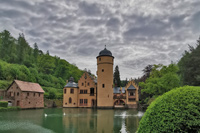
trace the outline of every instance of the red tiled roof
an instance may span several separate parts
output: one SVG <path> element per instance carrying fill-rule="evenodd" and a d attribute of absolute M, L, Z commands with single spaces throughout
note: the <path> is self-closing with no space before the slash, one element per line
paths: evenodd
<path fill-rule="evenodd" d="M 34 83 L 17 80 L 14 80 L 14 81 L 18 86 L 21 90 L 22 91 L 38 92 L 44 93 L 44 91 L 38 83 Z"/>

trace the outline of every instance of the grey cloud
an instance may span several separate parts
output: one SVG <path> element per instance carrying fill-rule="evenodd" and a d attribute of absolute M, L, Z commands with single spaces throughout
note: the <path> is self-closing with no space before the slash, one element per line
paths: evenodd
<path fill-rule="evenodd" d="M 110 18 L 106 25 L 109 26 L 114 27 L 119 25 L 120 24 L 120 20 L 116 18 Z"/>
<path fill-rule="evenodd" d="M 200 22 L 199 1 L 170 1 L 146 2 L 145 0 L 135 1 L 127 9 L 127 4 L 132 3 L 129 1 L 124 2 L 113 0 L 108 1 L 90 0 L 86 1 L 76 0 L 43 1 L 9 0 L 0 0 L 0 30 L 8 29 L 12 33 L 18 37 L 18 33 L 24 32 L 28 42 L 32 45 L 35 41 L 44 52 L 50 49 L 50 53 L 61 57 L 67 59 L 69 62 L 77 64 L 79 68 L 84 69 L 85 67 L 83 62 L 87 58 L 95 61 L 92 65 L 87 65 L 88 69 L 94 70 L 93 73 L 95 73 L 96 67 L 95 59 L 99 52 L 107 45 L 107 48 L 113 53 L 116 62 L 123 71 L 123 73 L 120 73 L 122 79 L 138 76 L 142 73 L 142 69 L 149 64 L 156 64 L 161 63 L 166 65 L 175 60 L 176 61 L 181 58 L 181 54 L 187 49 L 187 44 L 194 44 L 199 35 L 200 28 L 199 24 Z"/>
<path fill-rule="evenodd" d="M 194 24 L 192 25 L 194 30 L 198 32 L 200 31 L 200 11 L 196 13 L 192 16 L 192 18 L 191 22 Z"/>
<path fill-rule="evenodd" d="M 99 8 L 95 3 L 91 4 L 86 2 L 87 1 L 82 1 L 84 2 L 80 2 L 79 5 L 80 12 L 82 12 L 86 14 L 84 15 L 95 16 L 100 15 L 101 14 L 101 10 Z"/>

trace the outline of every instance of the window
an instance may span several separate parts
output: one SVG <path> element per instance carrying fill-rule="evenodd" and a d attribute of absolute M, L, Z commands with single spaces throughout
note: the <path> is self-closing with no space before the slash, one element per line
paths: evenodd
<path fill-rule="evenodd" d="M 35 97 L 35 92 L 34 95 Z"/>
<path fill-rule="evenodd" d="M 71 89 L 70 92 L 72 95 L 74 93 L 74 89 Z"/>
<path fill-rule="evenodd" d="M 94 88 L 90 88 L 90 95 L 94 95 Z"/>
<path fill-rule="evenodd" d="M 40 94 L 39 92 L 39 96 L 40 98 Z"/>
<path fill-rule="evenodd" d="M 129 92 L 129 96 L 135 96 L 135 93 L 133 92 Z"/>
<path fill-rule="evenodd" d="M 83 99 L 80 99 L 80 104 L 83 104 Z"/>
<path fill-rule="evenodd" d="M 73 103 L 72 102 L 72 98 L 70 96 L 69 100 L 69 104 Z"/>
<path fill-rule="evenodd" d="M 104 72 L 104 69 L 102 69 L 102 72 Z"/>
<path fill-rule="evenodd" d="M 102 84 L 102 88 L 106 87 L 105 86 L 105 84 Z"/>
<path fill-rule="evenodd" d="M 27 93 L 27 96 L 29 96 L 29 93 Z"/>
<path fill-rule="evenodd" d="M 88 103 L 87 99 L 84 99 L 84 104 L 87 105 L 87 101 Z"/>
<path fill-rule="evenodd" d="M 19 92 L 17 92 L 17 96 L 19 96 Z"/>
<path fill-rule="evenodd" d="M 84 86 L 84 83 L 82 83 L 82 86 Z"/>
<path fill-rule="evenodd" d="M 101 58 L 99 58 L 99 61 L 101 61 Z"/>
<path fill-rule="evenodd" d="M 90 85 L 89 81 L 88 83 L 88 87 Z"/>
<path fill-rule="evenodd" d="M 87 94 L 87 90 L 84 90 L 84 94 Z"/>
<path fill-rule="evenodd" d="M 29 103 L 30 105 L 30 102 Z"/>
<path fill-rule="evenodd" d="M 66 94 L 66 89 L 64 89 L 64 94 Z"/>
<path fill-rule="evenodd" d="M 15 93 L 14 91 L 14 95 L 15 97 Z"/>
<path fill-rule="evenodd" d="M 80 90 L 80 94 L 83 94 L 83 90 Z"/>

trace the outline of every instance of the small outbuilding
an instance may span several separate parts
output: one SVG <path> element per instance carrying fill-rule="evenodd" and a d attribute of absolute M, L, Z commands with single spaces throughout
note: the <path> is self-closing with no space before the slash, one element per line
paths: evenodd
<path fill-rule="evenodd" d="M 17 80 L 14 80 L 8 88 L 6 94 L 6 100 L 11 103 L 12 103 L 12 106 L 18 106 L 22 108 L 22 109 L 29 108 L 43 108 L 44 106 L 44 91 L 38 83 L 34 83 Z"/>

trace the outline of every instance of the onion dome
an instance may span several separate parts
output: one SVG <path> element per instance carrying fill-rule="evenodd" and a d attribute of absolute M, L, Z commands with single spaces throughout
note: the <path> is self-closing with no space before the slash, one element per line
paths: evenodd
<path fill-rule="evenodd" d="M 103 50 L 99 52 L 99 56 L 96 57 L 103 56 L 110 56 L 114 58 L 112 55 L 111 51 L 110 51 L 106 49 L 106 44 L 104 49 L 105 50 Z"/>
<path fill-rule="evenodd" d="M 78 86 L 78 84 L 74 82 L 74 78 L 72 77 L 70 77 L 69 82 L 64 86 L 67 87 L 72 87 L 77 88 Z"/>

